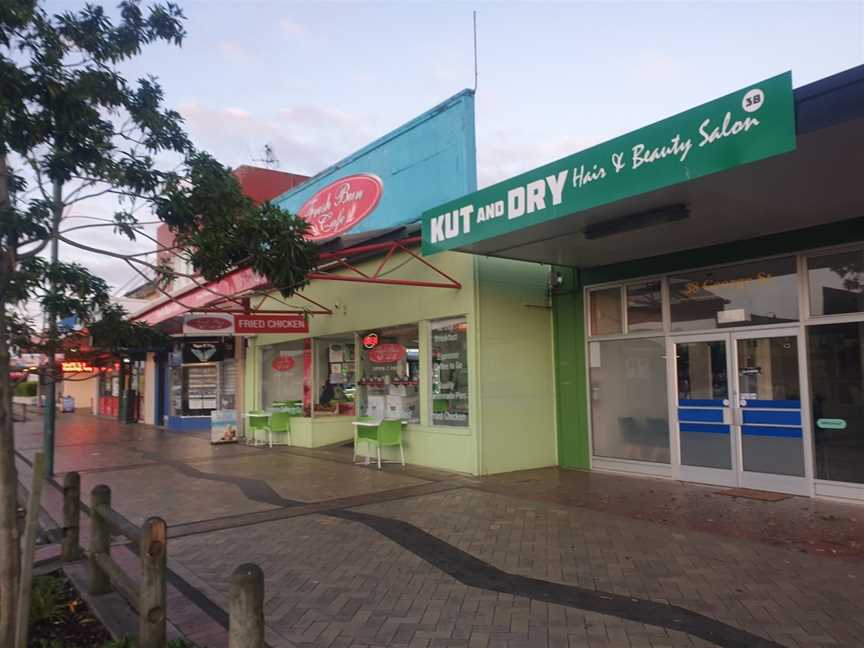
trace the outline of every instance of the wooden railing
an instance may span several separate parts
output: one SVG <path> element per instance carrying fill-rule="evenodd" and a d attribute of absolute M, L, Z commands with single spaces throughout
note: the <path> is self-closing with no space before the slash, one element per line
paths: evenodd
<path fill-rule="evenodd" d="M 164 648 L 167 642 L 166 625 L 167 524 L 159 517 L 149 517 L 141 528 L 132 524 L 111 507 L 111 489 L 106 485 L 97 485 L 91 490 L 90 529 L 90 544 L 87 556 L 89 563 L 88 592 L 93 595 L 105 594 L 113 590 L 118 590 L 136 610 L 139 618 L 137 644 L 139 648 Z M 74 471 L 64 476 L 64 523 L 61 554 L 62 561 L 75 561 L 81 557 L 80 536 L 80 475 Z M 125 536 L 129 541 L 137 543 L 141 569 L 138 582 L 125 572 L 111 557 L 111 534 Z"/>
<path fill-rule="evenodd" d="M 166 643 L 166 577 L 167 567 L 166 554 L 167 526 L 164 520 L 158 517 L 149 517 L 140 529 L 130 523 L 111 507 L 111 490 L 105 484 L 95 486 L 91 492 L 91 524 L 89 557 L 89 590 L 92 595 L 105 594 L 116 588 L 137 609 L 139 620 L 137 644 L 141 648 L 163 648 Z M 111 532 L 124 536 L 130 541 L 138 545 L 141 571 L 138 584 L 111 558 Z"/>
<path fill-rule="evenodd" d="M 91 491 L 90 530 L 90 546 L 86 553 L 89 564 L 88 592 L 93 595 L 105 594 L 116 589 L 136 610 L 139 618 L 137 648 L 164 648 L 167 643 L 167 598 L 166 593 L 167 571 L 167 525 L 161 517 L 149 517 L 140 529 L 111 507 L 111 489 L 106 485 L 97 485 Z M 229 648 L 264 648 L 264 579 L 262 570 L 255 564 L 247 563 L 238 567 L 232 575 L 229 598 Z M 84 552 L 80 546 L 80 474 L 71 471 L 64 476 L 64 522 L 61 557 L 63 561 L 78 561 Z M 141 570 L 138 582 L 123 570 L 111 556 L 111 534 L 120 535 L 137 544 Z"/>

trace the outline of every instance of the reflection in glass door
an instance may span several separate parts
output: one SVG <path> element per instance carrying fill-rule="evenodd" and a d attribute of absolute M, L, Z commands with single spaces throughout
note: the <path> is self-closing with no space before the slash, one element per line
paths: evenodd
<path fill-rule="evenodd" d="M 736 336 L 737 406 L 741 412 L 737 419 L 741 441 L 742 486 L 797 492 L 806 490 L 803 481 L 805 473 L 800 376 L 797 335 L 766 336 L 762 332 L 759 337 Z"/>
<path fill-rule="evenodd" d="M 805 474 L 804 429 L 802 413 L 800 369 L 797 331 L 718 334 L 678 338 L 674 346 L 677 387 L 676 412 L 681 478 L 690 481 L 805 494 L 809 491 Z"/>
<path fill-rule="evenodd" d="M 681 469 L 681 476 L 683 480 L 730 485 L 736 484 L 737 480 L 732 470 L 734 463 L 734 441 L 731 429 L 728 343 L 726 339 L 683 339 L 676 344 L 677 412 Z"/>

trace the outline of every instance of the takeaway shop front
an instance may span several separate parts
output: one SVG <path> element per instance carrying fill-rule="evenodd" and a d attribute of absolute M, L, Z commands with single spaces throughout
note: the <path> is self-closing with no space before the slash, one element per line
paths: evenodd
<path fill-rule="evenodd" d="M 480 475 L 556 464 L 554 409 L 552 340 L 547 334 L 553 322 L 547 287 L 548 272 L 542 265 L 445 251 L 430 260 L 420 255 L 420 218 L 426 209 L 476 190 L 473 93 L 465 90 L 273 199 L 274 203 L 310 222 L 309 236 L 320 246 L 320 263 L 300 292 L 287 298 L 248 269 L 239 269 L 205 288 L 193 287 L 138 314 L 138 318 L 151 324 L 182 319 L 186 326 L 178 346 L 196 342 L 188 326 L 203 318 L 226 318 L 225 327 L 217 322 L 198 322 L 202 339 L 223 344 L 231 337 L 234 354 L 224 352 L 217 368 L 209 370 L 206 402 L 196 423 L 210 426 L 215 441 L 218 427 L 230 413 L 213 414 L 221 404 L 227 362 L 234 362 L 233 409 L 239 437 L 253 440 L 245 421 L 288 412 L 291 432 L 274 435 L 274 442 L 306 447 L 351 444 L 359 416 L 401 421 L 402 450 L 408 463 Z M 240 316 L 282 317 L 302 315 L 307 330 L 279 331 L 239 325 Z M 207 362 L 188 363 L 180 357 L 177 368 L 202 373 Z M 167 382 L 180 386 L 180 408 L 188 379 L 179 374 Z M 384 447 L 384 459 L 402 460 L 399 447 Z M 235 308 L 243 304 L 243 312 L 218 312 Z"/>
<path fill-rule="evenodd" d="M 424 213 L 424 253 L 449 250 L 548 263 L 552 273 L 559 459 L 561 466 L 651 475 L 717 485 L 864 500 L 864 190 L 860 181 L 864 138 L 864 65 L 793 90 L 791 72 L 761 81 L 708 103 Z"/>

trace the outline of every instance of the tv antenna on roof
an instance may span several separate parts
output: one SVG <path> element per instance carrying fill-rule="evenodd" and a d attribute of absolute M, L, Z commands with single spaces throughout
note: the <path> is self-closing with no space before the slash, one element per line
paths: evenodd
<path fill-rule="evenodd" d="M 263 158 L 253 159 L 253 161 L 263 163 L 266 168 L 273 169 L 278 168 L 280 164 L 278 158 L 275 156 L 275 152 L 271 144 L 268 143 L 263 146 Z"/>

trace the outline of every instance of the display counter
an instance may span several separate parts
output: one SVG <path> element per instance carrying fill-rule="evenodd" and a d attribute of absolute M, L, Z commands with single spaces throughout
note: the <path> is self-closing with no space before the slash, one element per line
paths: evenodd
<path fill-rule="evenodd" d="M 355 419 L 355 416 L 333 415 L 322 415 L 317 412 L 315 417 L 291 417 L 291 434 L 292 444 L 299 447 L 314 448 L 350 441 L 354 439 L 354 429 L 352 423 Z"/>

